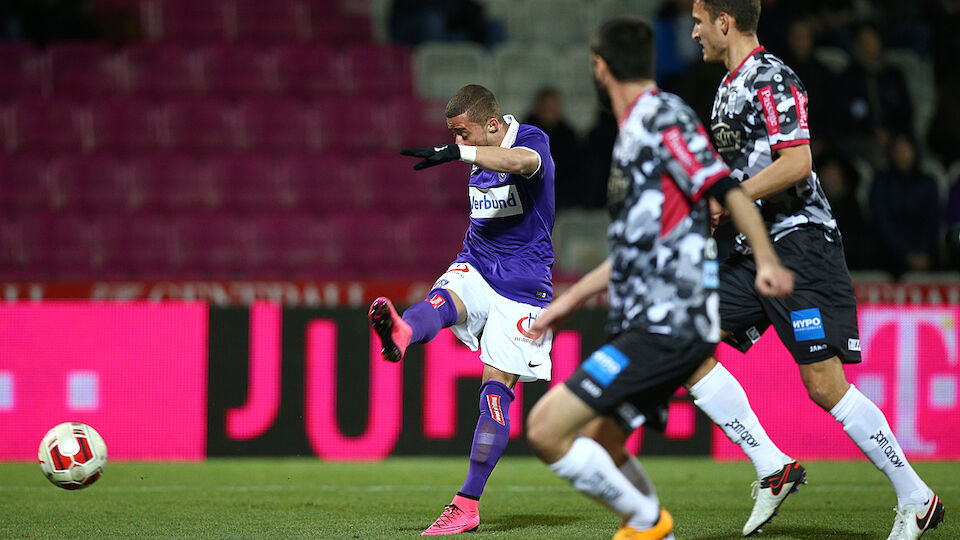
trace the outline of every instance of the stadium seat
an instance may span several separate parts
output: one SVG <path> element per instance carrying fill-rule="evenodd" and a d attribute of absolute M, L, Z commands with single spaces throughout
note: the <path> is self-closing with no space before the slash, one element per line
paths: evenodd
<path fill-rule="evenodd" d="M 219 178 L 211 174 L 199 159 L 185 153 L 164 153 L 131 157 L 130 165 L 131 182 L 137 187 L 140 199 L 139 203 L 145 210 L 168 211 L 175 211 L 217 208 L 221 204 L 222 196 Z"/>
<path fill-rule="evenodd" d="M 50 88 L 44 88 L 45 76 L 47 69 L 46 57 L 29 44 L 24 42 L 0 42 L 0 100 L 5 100 L 18 96 L 39 96 L 44 91 L 49 92 Z"/>
<path fill-rule="evenodd" d="M 90 109 L 92 120 L 92 146 L 94 150 L 113 152 L 125 152 L 155 150 L 164 145 L 165 123 L 164 110 L 154 100 L 130 97 L 117 97 L 90 101 Z"/>
<path fill-rule="evenodd" d="M 371 154 L 358 164 L 357 173 L 357 181 L 373 185 L 371 204 L 376 208 L 403 210 L 406 209 L 428 211 L 441 205 L 442 195 L 433 190 L 425 177 L 412 169 L 415 160 L 395 152 Z"/>
<path fill-rule="evenodd" d="M 184 263 L 179 247 L 179 241 L 174 221 L 168 213 L 139 212 L 125 223 L 120 233 L 118 249 L 123 253 L 122 267 L 131 277 L 148 278 L 172 278 Z"/>
<path fill-rule="evenodd" d="M 373 35 L 371 21 L 367 15 L 327 15 L 320 13 L 311 13 L 311 37 L 315 41 L 340 47 L 365 43 L 371 43 Z"/>
<path fill-rule="evenodd" d="M 49 159 L 43 156 L 32 154 L 0 154 L 3 158 L 2 162 L 4 174 L 0 174 L 0 214 L 20 214 L 45 210 L 57 209 L 58 199 L 55 173 Z"/>
<path fill-rule="evenodd" d="M 310 8 L 307 2 L 300 0 L 272 0 L 268 3 L 261 0 L 234 0 L 236 19 L 236 37 L 239 41 L 266 44 L 293 41 L 306 41 L 311 37 L 310 16 Z"/>
<path fill-rule="evenodd" d="M 113 243 L 106 237 L 115 233 L 117 228 L 108 227 L 103 220 L 79 213 L 56 213 L 45 217 L 44 235 L 40 238 L 41 245 L 40 259 L 56 271 L 55 278 L 72 277 L 83 279 L 89 279 L 100 276 L 111 261 L 109 250 Z"/>
<path fill-rule="evenodd" d="M 324 130 L 332 135 L 328 140 L 328 146 L 341 149 L 351 149 L 358 150 L 397 147 L 401 144 L 402 130 L 398 120 L 383 101 L 374 98 L 337 96 L 319 99 L 312 104 L 317 110 Z"/>
<path fill-rule="evenodd" d="M 90 97 L 122 93 L 126 91 L 128 82 L 125 56 L 114 54 L 105 43 L 58 42 L 50 45 L 46 51 L 52 82 L 53 92 L 58 95 L 73 97 Z"/>
<path fill-rule="evenodd" d="M 252 240 L 251 231 L 252 225 L 242 215 L 224 212 L 199 212 L 179 216 L 175 221 L 176 233 L 181 260 L 184 265 L 192 267 L 203 275 L 215 278 L 228 278 L 243 275 L 245 264 L 248 259 Z"/>
<path fill-rule="evenodd" d="M 281 89 L 277 69 L 277 57 L 275 52 L 251 45 L 231 44 L 220 44 L 202 49 L 200 53 L 202 68 L 202 85 L 206 91 L 229 98 L 233 98 L 259 94 L 275 94 Z"/>
<path fill-rule="evenodd" d="M 344 57 L 347 68 L 352 75 L 356 91 L 361 94 L 382 96 L 395 95 L 411 95 L 413 90 L 412 85 L 412 73 L 410 53 L 406 47 L 371 44 L 365 44 L 352 47 L 345 52 Z"/>
<path fill-rule="evenodd" d="M 127 68 L 129 70 L 130 90 L 140 95 L 151 96 L 165 96 L 175 94 L 196 94 L 204 91 L 202 64 L 202 58 L 197 52 L 189 50 L 178 44 L 164 43 L 141 43 L 127 47 L 124 52 Z"/>
<path fill-rule="evenodd" d="M 441 274 L 461 251 L 465 234 L 469 225 L 468 214 L 464 211 L 436 211 L 411 215 L 408 219 L 414 268 L 413 273 L 426 279 L 430 279 Z"/>
<path fill-rule="evenodd" d="M 209 157 L 206 161 L 206 165 L 210 170 L 211 175 L 217 178 L 216 183 L 223 187 L 223 207 L 243 211 L 272 211 L 295 206 L 297 200 L 296 195 L 283 168 L 280 167 L 278 161 L 261 154 L 240 153 L 242 154 L 220 154 Z"/>
<path fill-rule="evenodd" d="M 560 87 L 564 78 L 564 66 L 562 62 L 558 62 L 555 54 L 548 50 L 515 43 L 503 45 L 494 54 L 494 61 L 496 76 L 495 91 L 504 111 L 517 115 L 521 118 L 532 103 L 534 95 L 538 89 L 547 86 Z"/>
<path fill-rule="evenodd" d="M 244 143 L 239 111 L 222 100 L 214 98 L 182 98 L 167 102 L 164 107 L 165 123 L 163 135 L 167 148 L 198 151 L 214 151 L 240 149 Z"/>
<path fill-rule="evenodd" d="M 7 110 L 8 129 L 12 130 L 7 136 L 7 151 L 36 152 L 73 152 L 88 149 L 93 145 L 90 110 L 71 100 L 56 98 L 26 98 L 14 102 Z"/>
<path fill-rule="evenodd" d="M 490 85 L 491 77 L 486 68 L 487 60 L 482 47 L 474 43 L 427 43 L 416 48 L 414 54 L 414 70 L 418 94 L 424 97 L 447 100 L 460 88 L 469 82 Z"/>
<path fill-rule="evenodd" d="M 424 147 L 453 141 L 453 136 L 447 128 L 444 115 L 446 101 L 432 100 L 425 100 L 407 97 L 397 97 L 389 101 L 388 106 L 393 117 L 397 119 L 401 129 L 402 137 L 401 146 L 406 147 Z"/>
<path fill-rule="evenodd" d="M 285 171 L 296 194 L 301 209 L 322 214 L 346 211 L 355 211 L 369 206 L 373 199 L 373 183 L 359 177 L 357 173 L 358 161 L 345 154 L 337 152 L 329 152 L 321 154 L 311 154 L 293 155 L 286 158 Z"/>
<path fill-rule="evenodd" d="M 192 0 L 145 0 L 147 17 L 145 25 L 148 37 L 153 40 L 161 40 L 180 43 L 196 43 L 225 41 L 233 38 L 235 28 L 231 23 L 230 6 L 228 2 L 213 1 L 199 2 Z"/>
<path fill-rule="evenodd" d="M 527 0 L 517 6 L 518 18 L 508 18 L 508 30 L 513 37 L 517 31 L 522 41 L 558 48 L 560 47 L 585 48 L 595 27 L 591 14 L 595 10 L 594 6 L 580 0 Z M 516 26 L 519 21 L 521 27 Z"/>
<path fill-rule="evenodd" d="M 80 154 L 58 156 L 52 163 L 53 169 L 63 202 L 60 206 L 66 206 L 80 211 L 104 214 L 117 214 L 133 210 L 137 206 L 138 190 L 126 164 L 114 155 L 104 154 L 84 155 Z"/>
<path fill-rule="evenodd" d="M 43 264 L 42 258 L 44 229 L 49 217 L 48 213 L 38 213 L 20 214 L 15 216 L 4 213 L 0 218 L 0 275 L 5 279 L 40 279 L 47 277 L 50 267 Z"/>
<path fill-rule="evenodd" d="M 243 127 L 243 147 L 257 151 L 290 152 L 315 151 L 321 149 L 328 140 L 335 137 L 333 130 L 323 130 L 318 111 L 298 99 L 264 98 L 243 100 L 239 105 L 238 110 Z"/>
<path fill-rule="evenodd" d="M 278 75 L 280 84 L 286 93 L 312 99 L 320 96 L 353 91 L 353 82 L 348 76 L 348 72 L 338 51 L 327 45 L 311 44 L 296 44 L 278 48 Z"/>

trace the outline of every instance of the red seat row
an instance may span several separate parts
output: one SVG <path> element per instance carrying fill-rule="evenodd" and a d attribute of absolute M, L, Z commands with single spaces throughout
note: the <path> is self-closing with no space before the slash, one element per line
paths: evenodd
<path fill-rule="evenodd" d="M 65 155 L 53 159 L 32 155 L 0 155 L 0 214 L 16 215 L 40 211 L 67 212 L 72 211 L 130 213 L 149 211 L 167 212 L 227 209 L 251 211 L 308 210 L 321 214 L 341 212 L 428 212 L 451 210 L 467 211 L 466 167 L 440 167 L 419 171 L 412 170 L 413 160 L 396 154 L 376 153 L 356 159 L 340 153 L 277 155 L 260 154 L 217 154 L 199 158 L 187 153 L 133 155 L 124 159 L 111 154 Z"/>
<path fill-rule="evenodd" d="M 439 275 L 459 250 L 466 226 L 466 213 L 344 214 L 321 216 L 305 213 L 242 214 L 205 212 L 170 214 L 148 212 L 134 215 L 89 215 L 77 213 L 39 213 L 0 217 L 0 279 L 66 279 L 153 278 L 176 279 L 248 277 L 269 278 L 364 278 L 379 277 L 410 278 Z"/>
<path fill-rule="evenodd" d="M 308 98 L 331 94 L 413 95 L 410 50 L 400 46 L 365 44 L 331 46 L 322 44 L 285 44 L 268 47 L 249 44 L 223 43 L 192 47 L 169 43 L 142 43 L 115 50 L 102 43 L 55 43 L 42 52 L 22 42 L 0 43 L 0 99 L 22 96 L 60 95 L 74 97 L 93 97 L 115 95 L 164 96 L 180 94 L 210 94 L 227 97 L 254 95 L 287 95 Z"/>
<path fill-rule="evenodd" d="M 392 150 L 411 145 L 432 145 L 451 139 L 444 122 L 442 105 L 409 97 L 384 99 L 366 98 L 329 97 L 310 101 L 288 98 L 252 98 L 237 102 L 215 98 L 178 98 L 162 101 L 131 98 L 117 98 L 80 102 L 56 98 L 26 98 L 0 107 L 0 152 L 90 152 L 100 150 L 122 152 L 172 150 L 204 152 L 223 150 L 260 150 L 278 152 L 318 151 L 328 149 L 365 150 Z"/>

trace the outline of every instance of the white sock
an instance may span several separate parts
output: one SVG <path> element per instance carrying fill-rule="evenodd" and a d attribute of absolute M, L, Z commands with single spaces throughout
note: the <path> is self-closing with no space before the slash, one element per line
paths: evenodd
<path fill-rule="evenodd" d="M 643 495 L 618 469 L 612 459 L 603 447 L 592 439 L 580 436 L 576 439 L 568 453 L 559 460 L 549 466 L 557 475 L 570 481 L 574 488 L 608 507 L 625 520 L 626 524 L 640 530 L 652 528 L 658 522 L 660 512 L 657 498 Z"/>
<path fill-rule="evenodd" d="M 629 456 L 627 460 L 619 467 L 620 472 L 643 494 L 652 498 L 659 504 L 655 488 L 651 480 L 638 460 L 634 456 Z"/>
<path fill-rule="evenodd" d="M 851 384 L 849 389 L 830 412 L 833 417 L 842 424 L 846 433 L 876 467 L 886 474 L 894 488 L 900 505 L 911 504 L 924 504 L 927 500 L 929 488 L 916 473 L 907 460 L 883 413 L 878 407 Z"/>
<path fill-rule="evenodd" d="M 793 460 L 781 451 L 766 434 L 756 415 L 751 408 L 747 397 L 739 382 L 727 371 L 723 365 L 718 363 L 707 375 L 690 388 L 690 393 L 695 399 L 694 403 L 724 432 L 729 439 L 740 447 L 754 464 L 759 479 L 777 472 Z"/>

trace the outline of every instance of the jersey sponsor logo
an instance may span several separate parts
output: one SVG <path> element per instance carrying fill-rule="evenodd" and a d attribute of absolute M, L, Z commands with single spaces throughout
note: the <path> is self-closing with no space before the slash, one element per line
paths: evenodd
<path fill-rule="evenodd" d="M 828 345 L 826 344 L 817 344 L 815 345 L 811 345 L 810 348 L 810 352 L 812 353 L 822 351 L 827 349 Z"/>
<path fill-rule="evenodd" d="M 702 281 L 702 286 L 707 289 L 715 289 L 719 287 L 719 263 L 714 260 L 706 260 L 703 262 Z"/>
<path fill-rule="evenodd" d="M 848 350 L 856 352 L 860 352 L 861 350 L 860 339 L 849 338 L 847 346 L 848 346 Z"/>
<path fill-rule="evenodd" d="M 773 96 L 773 91 L 771 85 L 758 90 L 758 95 L 767 125 L 769 135 L 780 134 L 780 129 L 779 116 Z"/>
<path fill-rule="evenodd" d="M 583 370 L 592 377 L 600 386 L 607 387 L 612 382 L 629 363 L 629 361 L 626 356 L 612 345 L 604 345 L 590 356 L 582 365 Z"/>
<path fill-rule="evenodd" d="M 629 187 L 629 182 L 620 167 L 614 167 L 608 179 L 607 194 L 607 199 L 608 205 L 615 205 L 625 200 Z"/>
<path fill-rule="evenodd" d="M 488 406 L 491 416 L 494 420 L 502 425 L 505 425 L 505 421 L 501 409 L 501 396 L 496 394 L 488 394 L 487 397 Z"/>
<path fill-rule="evenodd" d="M 712 139 L 717 151 L 721 153 L 734 152 L 739 152 L 742 147 L 742 133 L 733 129 L 730 125 L 721 121 L 711 125 Z"/>
<path fill-rule="evenodd" d="M 436 294 L 432 297 L 428 301 L 436 310 L 445 304 L 445 300 L 440 294 Z"/>
<path fill-rule="evenodd" d="M 664 145 L 668 148 L 673 156 L 680 164 L 688 176 L 692 177 L 703 167 L 689 149 L 681 131 L 679 127 L 674 126 L 664 131 L 663 136 Z"/>
<path fill-rule="evenodd" d="M 807 96 L 796 88 L 791 84 L 790 86 L 792 94 L 795 100 L 795 106 L 798 119 L 798 123 L 801 129 L 809 129 L 808 120 L 808 111 L 807 113 L 808 100 Z"/>
<path fill-rule="evenodd" d="M 499 218 L 523 214 L 523 207 L 517 189 L 515 185 L 505 185 L 488 188 L 481 188 L 474 186 L 470 186 L 471 217 L 482 219 Z"/>
<path fill-rule="evenodd" d="M 826 338 L 821 313 L 819 308 L 811 308 L 791 312 L 791 319 L 796 341 L 807 341 Z"/>

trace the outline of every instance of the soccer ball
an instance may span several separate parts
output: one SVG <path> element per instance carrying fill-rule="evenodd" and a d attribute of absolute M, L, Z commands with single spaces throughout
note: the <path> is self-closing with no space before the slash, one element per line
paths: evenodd
<path fill-rule="evenodd" d="M 41 441 L 38 454 L 41 470 L 50 482 L 63 489 L 74 490 L 85 488 L 99 479 L 107 459 L 107 450 L 104 440 L 92 427 L 78 422 L 67 422 L 58 425 L 48 431 Z"/>

